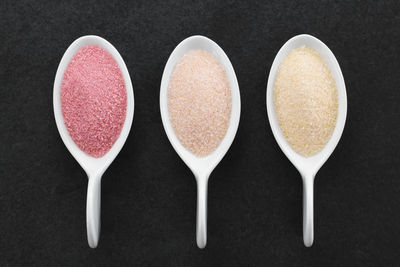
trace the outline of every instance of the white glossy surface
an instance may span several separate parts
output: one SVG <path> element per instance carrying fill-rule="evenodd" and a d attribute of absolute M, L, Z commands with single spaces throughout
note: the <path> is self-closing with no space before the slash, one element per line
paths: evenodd
<path fill-rule="evenodd" d="M 346 119 L 347 111 L 347 100 L 345 82 L 339 65 L 334 55 L 328 47 L 322 42 L 316 38 L 306 34 L 302 34 L 292 38 L 285 43 L 279 51 L 275 58 L 270 71 L 268 81 L 266 99 L 268 116 L 270 125 L 275 138 L 282 151 L 299 171 L 303 179 L 303 232 L 304 244 L 308 247 L 313 244 L 314 236 L 313 213 L 313 187 L 315 175 L 331 154 L 339 141 L 343 131 Z M 305 157 L 295 152 L 290 146 L 281 132 L 275 113 L 273 99 L 274 82 L 277 71 L 281 63 L 292 49 L 298 48 L 304 45 L 318 52 L 327 64 L 336 83 L 338 95 L 338 114 L 336 126 L 330 139 L 322 151 L 311 157 Z"/>
<path fill-rule="evenodd" d="M 119 153 L 129 134 L 132 123 L 134 111 L 134 100 L 132 84 L 128 71 L 124 62 L 118 51 L 107 41 L 100 37 L 91 35 L 81 37 L 74 41 L 68 48 L 64 54 L 58 67 L 54 84 L 53 98 L 54 114 L 58 130 L 65 145 L 87 174 L 89 179 L 88 183 L 87 202 L 87 233 L 89 246 L 93 248 L 97 247 L 100 233 L 100 201 L 101 177 L 107 168 Z M 92 157 L 82 151 L 74 142 L 68 132 L 63 119 L 61 108 L 61 84 L 64 73 L 71 59 L 77 51 L 87 45 L 97 45 L 108 51 L 116 61 L 122 73 L 127 93 L 127 104 L 126 119 L 119 137 L 112 147 L 103 157 L 97 158 Z"/>
<path fill-rule="evenodd" d="M 199 248 L 204 248 L 207 240 L 207 187 L 209 175 L 220 161 L 228 150 L 235 136 L 239 123 L 241 107 L 239 87 L 235 73 L 231 63 L 223 50 L 214 41 L 202 36 L 192 36 L 182 41 L 174 50 L 171 54 L 168 60 L 163 73 L 160 90 L 160 105 L 161 115 L 165 131 L 174 149 L 186 164 L 192 171 L 196 178 L 198 190 L 197 207 L 197 244 Z M 182 146 L 175 134 L 169 118 L 168 105 L 168 88 L 171 74 L 177 62 L 188 52 L 197 49 L 205 50 L 215 56 L 219 61 L 225 70 L 229 81 L 232 97 L 232 109 L 229 126 L 226 135 L 216 150 L 206 157 L 198 157 Z"/>

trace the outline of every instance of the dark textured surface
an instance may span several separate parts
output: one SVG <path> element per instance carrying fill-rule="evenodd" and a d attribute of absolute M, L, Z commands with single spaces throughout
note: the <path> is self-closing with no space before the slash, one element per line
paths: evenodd
<path fill-rule="evenodd" d="M 310 266 L 400 266 L 400 140 L 400 90 L 400 7 L 397 1 L 348 1 L 344 3 L 333 1 L 201 1 L 189 4 L 185 1 L 92 1 L 0 1 L 0 266 Z M 77 38 L 88 33 L 103 36 L 118 49 L 126 63 L 133 81 L 136 105 L 134 121 L 130 135 L 120 154 L 104 175 L 102 191 L 102 231 L 99 247 L 94 250 L 88 248 L 85 229 L 86 176 L 62 143 L 54 122 L 52 100 L 53 81 L 59 61 L 67 47 Z M 300 176 L 278 147 L 268 124 L 265 105 L 265 91 L 268 72 L 276 53 L 286 40 L 299 33 L 309 33 L 319 38 L 329 46 L 339 61 L 346 81 L 349 107 L 346 127 L 338 147 L 317 175 L 315 194 L 315 242 L 312 248 L 304 248 L 302 241 L 302 186 Z M 163 68 L 170 53 L 181 40 L 193 34 L 202 34 L 216 41 L 230 57 L 238 78 L 242 100 L 242 115 L 237 136 L 229 152 L 212 174 L 209 185 L 209 238 L 206 250 L 199 250 L 195 243 L 196 184 L 192 174 L 173 150 L 164 132 L 159 112 L 159 87 Z"/>

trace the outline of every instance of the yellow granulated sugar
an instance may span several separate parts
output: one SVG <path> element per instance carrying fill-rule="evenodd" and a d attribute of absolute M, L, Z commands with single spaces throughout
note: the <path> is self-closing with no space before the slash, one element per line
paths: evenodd
<path fill-rule="evenodd" d="M 231 110 L 231 92 L 228 79 L 224 69 L 216 58 L 211 54 L 203 50 L 192 50 L 183 56 L 176 65 L 171 76 L 168 91 L 168 107 L 170 120 L 175 133 L 178 139 L 183 146 L 197 156 L 202 157 L 209 155 L 217 148 L 225 136 L 229 125 Z"/>
<path fill-rule="evenodd" d="M 335 127 L 337 118 L 338 110 L 337 89 L 333 78 L 329 69 L 324 61 L 317 52 L 307 47 L 303 47 L 292 50 L 280 65 L 275 79 L 274 90 L 274 105 L 279 125 L 284 136 L 294 151 L 304 156 L 308 157 L 316 154 L 322 150 L 329 140 Z"/>

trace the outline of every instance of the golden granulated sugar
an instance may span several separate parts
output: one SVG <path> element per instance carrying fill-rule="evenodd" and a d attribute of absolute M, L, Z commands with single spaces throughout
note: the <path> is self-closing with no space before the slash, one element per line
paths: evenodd
<path fill-rule="evenodd" d="M 292 50 L 280 65 L 275 79 L 274 90 L 274 105 L 279 125 L 284 136 L 292 148 L 298 153 L 307 157 L 314 155 L 321 151 L 330 139 L 336 124 L 338 110 L 337 89 L 333 78 L 329 69 L 324 61 L 317 52 L 307 47 L 303 47 Z"/>
<path fill-rule="evenodd" d="M 231 110 L 231 93 L 228 79 L 225 70 L 214 56 L 203 50 L 192 50 L 183 56 L 176 65 L 171 76 L 168 91 L 168 103 L 169 115 L 175 134 L 183 146 L 197 156 L 202 157 L 209 155 L 217 148 L 225 136 L 229 125 Z"/>

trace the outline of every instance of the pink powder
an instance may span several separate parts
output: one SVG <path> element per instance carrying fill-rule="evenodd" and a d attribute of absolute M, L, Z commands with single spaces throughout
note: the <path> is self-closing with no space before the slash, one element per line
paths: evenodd
<path fill-rule="evenodd" d="M 80 49 L 72 58 L 64 74 L 61 90 L 61 103 L 64 122 L 70 135 L 79 148 L 87 154 L 96 158 L 104 156 L 111 148 L 118 138 L 125 122 L 127 103 L 127 98 L 124 80 L 117 63 L 109 52 L 99 46 L 93 45 L 89 45 Z"/>
<path fill-rule="evenodd" d="M 171 76 L 168 91 L 168 106 L 170 119 L 175 133 L 177 137 L 183 146 L 196 155 L 202 157 L 209 155 L 217 148 L 225 136 L 229 125 L 231 110 L 231 92 L 228 79 L 224 69 L 216 58 L 211 54 L 202 50 L 193 50 L 184 55 L 176 65 Z"/>

